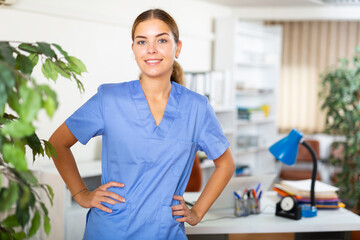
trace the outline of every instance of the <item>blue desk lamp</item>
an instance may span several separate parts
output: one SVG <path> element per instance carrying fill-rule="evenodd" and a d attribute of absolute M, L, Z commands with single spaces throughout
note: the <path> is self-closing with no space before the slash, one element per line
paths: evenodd
<path fill-rule="evenodd" d="M 298 150 L 298 144 L 300 143 L 307 149 L 308 149 L 312 156 L 313 161 L 313 165 L 310 194 L 311 198 L 311 205 L 303 205 L 301 212 L 303 217 L 313 217 L 317 215 L 317 210 L 315 202 L 315 190 L 314 192 L 317 170 L 317 162 L 316 155 L 314 151 L 309 144 L 304 141 L 302 133 L 294 129 L 292 129 L 288 136 L 287 136 L 271 146 L 269 150 L 274 157 L 278 160 L 288 165 L 293 165 L 296 161 L 297 154 Z"/>

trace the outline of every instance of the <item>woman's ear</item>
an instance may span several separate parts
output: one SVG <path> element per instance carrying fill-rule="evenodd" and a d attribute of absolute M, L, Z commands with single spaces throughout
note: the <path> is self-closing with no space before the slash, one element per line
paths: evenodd
<path fill-rule="evenodd" d="M 182 46 L 182 42 L 180 40 L 177 44 L 176 52 L 175 53 L 175 57 L 178 58 L 181 51 Z"/>

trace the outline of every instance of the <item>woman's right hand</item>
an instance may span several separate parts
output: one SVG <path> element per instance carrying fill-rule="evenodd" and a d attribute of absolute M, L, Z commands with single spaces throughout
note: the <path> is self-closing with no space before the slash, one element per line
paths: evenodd
<path fill-rule="evenodd" d="M 119 195 L 113 192 L 109 191 L 107 191 L 108 188 L 113 187 L 124 187 L 124 184 L 122 183 L 112 181 L 102 185 L 93 191 L 91 192 L 87 190 L 79 193 L 74 198 L 79 205 L 84 208 L 88 208 L 95 207 L 103 211 L 111 213 L 113 211 L 101 204 L 101 202 L 105 202 L 109 204 L 113 204 L 113 205 L 120 202 L 125 202 L 125 199 Z"/>

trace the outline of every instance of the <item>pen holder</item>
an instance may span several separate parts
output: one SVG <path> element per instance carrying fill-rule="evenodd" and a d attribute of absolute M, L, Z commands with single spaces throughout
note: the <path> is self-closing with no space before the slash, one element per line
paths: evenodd
<path fill-rule="evenodd" d="M 235 202 L 235 216 L 240 217 L 244 216 L 248 216 L 250 213 L 248 205 L 248 203 L 247 199 L 237 199 L 236 197 Z"/>
<path fill-rule="evenodd" d="M 235 198 L 235 216 L 240 217 L 249 216 L 247 215 L 254 214 L 258 214 L 261 212 L 260 209 L 260 199 L 251 198 L 247 199 L 241 199 Z"/>
<path fill-rule="evenodd" d="M 251 199 L 247 199 L 248 203 L 249 209 L 250 214 L 259 214 L 260 212 L 260 199 L 250 198 Z"/>

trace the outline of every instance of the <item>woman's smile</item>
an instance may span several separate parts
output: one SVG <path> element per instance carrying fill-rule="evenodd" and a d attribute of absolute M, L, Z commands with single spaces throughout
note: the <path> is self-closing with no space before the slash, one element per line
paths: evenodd
<path fill-rule="evenodd" d="M 144 61 L 146 62 L 145 63 L 149 66 L 156 66 L 161 63 L 162 59 L 148 59 Z"/>

